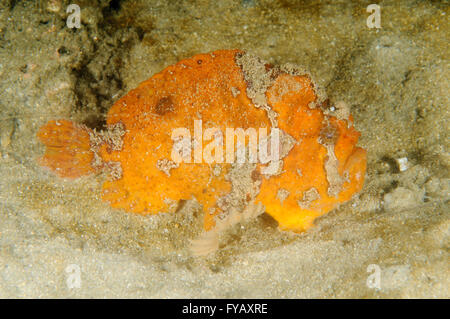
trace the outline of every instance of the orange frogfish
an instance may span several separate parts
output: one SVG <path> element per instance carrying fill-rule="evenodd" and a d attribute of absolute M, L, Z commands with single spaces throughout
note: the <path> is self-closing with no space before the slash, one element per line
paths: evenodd
<path fill-rule="evenodd" d="M 115 208 L 138 214 L 156 214 L 160 212 L 176 212 L 179 201 L 194 199 L 203 206 L 205 234 L 212 234 L 235 222 L 266 212 L 277 221 L 281 230 L 301 232 L 312 226 L 315 218 L 327 213 L 362 190 L 366 168 L 366 151 L 356 146 L 360 133 L 353 127 L 353 119 L 346 104 L 342 102 L 332 106 L 307 72 L 293 65 L 273 66 L 255 56 L 239 50 L 221 50 L 206 54 L 200 54 L 168 67 L 144 82 L 117 101 L 107 113 L 106 130 L 98 131 L 65 119 L 48 121 L 36 134 L 47 149 L 38 162 L 61 177 L 72 178 L 105 171 L 109 175 L 102 188 L 102 199 Z"/>

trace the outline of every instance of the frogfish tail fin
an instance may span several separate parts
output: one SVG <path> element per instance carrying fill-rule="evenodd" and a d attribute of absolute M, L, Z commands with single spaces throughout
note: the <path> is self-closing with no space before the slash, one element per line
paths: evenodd
<path fill-rule="evenodd" d="M 94 153 L 91 149 L 90 134 L 92 130 L 83 125 L 80 125 L 68 120 L 52 120 L 40 128 L 37 134 L 38 139 L 46 146 L 45 154 L 38 160 L 40 165 L 48 168 L 60 177 L 71 178 L 75 178 L 93 173 L 95 170 L 92 165 L 94 158 Z"/>

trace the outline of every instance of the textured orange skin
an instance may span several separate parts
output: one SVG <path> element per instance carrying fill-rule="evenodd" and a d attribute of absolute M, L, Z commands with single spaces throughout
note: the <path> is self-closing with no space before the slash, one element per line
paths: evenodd
<path fill-rule="evenodd" d="M 172 209 L 167 200 L 175 202 L 195 197 L 203 206 L 205 213 L 204 227 L 207 231 L 215 225 L 214 216 L 220 211 L 216 206 L 217 200 L 231 190 L 230 182 L 224 178 L 231 164 L 221 164 L 222 170 L 220 176 L 214 176 L 210 164 L 202 163 L 181 163 L 179 167 L 170 170 L 170 177 L 157 168 L 157 160 L 170 159 L 173 144 L 171 133 L 174 128 L 185 127 L 193 134 L 194 119 L 202 119 L 204 129 L 215 126 L 225 133 L 225 128 L 271 127 L 270 122 L 264 110 L 256 108 L 246 93 L 247 86 L 241 70 L 235 63 L 235 56 L 238 50 L 222 50 L 207 54 L 200 54 L 168 67 L 141 84 L 114 104 L 108 113 L 107 125 L 122 123 L 127 131 L 123 138 L 123 148 L 119 151 L 113 151 L 104 144 L 99 150 L 103 161 L 121 162 L 122 177 L 116 181 L 104 181 L 102 198 L 113 207 L 140 214 L 154 214 Z M 324 115 L 321 109 L 309 109 L 308 104 L 317 100 L 311 80 L 306 76 L 296 76 L 281 74 L 266 94 L 269 105 L 279 114 L 278 119 L 279 127 L 299 141 L 284 159 L 283 174 L 267 179 L 263 178 L 260 192 L 256 199 L 264 204 L 267 212 L 278 221 L 281 229 L 299 232 L 308 229 L 316 217 L 326 213 L 347 200 L 362 188 L 366 166 L 366 155 L 364 150 L 355 146 L 360 134 L 345 121 Z M 89 135 L 86 129 L 76 129 L 71 122 L 65 121 L 59 138 L 58 127 L 51 121 L 37 134 L 48 149 L 40 164 L 51 168 L 62 177 L 77 177 L 93 171 L 88 164 L 92 159 L 89 149 Z M 334 150 L 339 163 L 338 171 L 342 175 L 346 172 L 348 180 L 336 198 L 327 196 L 328 183 L 324 165 L 328 150 L 318 141 L 325 123 L 336 128 L 338 136 Z M 305 191 L 313 187 L 317 189 L 321 199 L 313 201 L 308 209 L 301 209 L 297 203 Z M 288 190 L 290 195 L 281 203 L 276 195 L 280 188 Z M 73 146 L 82 154 L 73 160 Z M 52 142 L 55 138 L 60 142 L 52 148 Z M 239 90 L 237 97 L 231 93 Z M 296 170 L 301 169 L 302 177 Z"/>
<path fill-rule="evenodd" d="M 300 142 L 292 148 L 288 155 L 284 158 L 283 173 L 277 176 L 273 176 L 269 179 L 264 179 L 257 200 L 261 201 L 266 207 L 266 212 L 278 221 L 280 229 L 298 232 L 303 231 L 311 227 L 315 218 L 324 214 L 335 208 L 338 204 L 350 200 L 351 196 L 362 189 L 366 167 L 366 152 L 361 148 L 355 146 L 360 134 L 352 127 L 348 128 L 347 120 L 340 120 L 323 114 L 321 108 L 311 109 L 308 105 L 316 99 L 311 80 L 304 76 L 280 75 L 267 93 L 268 101 L 272 108 L 279 114 L 278 121 L 279 128 L 283 130 Z M 327 148 L 320 143 L 320 134 L 325 125 L 331 125 L 338 130 L 334 151 L 339 163 L 338 171 L 341 176 L 346 172 L 349 181 L 344 183 L 341 191 L 336 198 L 328 196 L 328 182 L 324 164 L 327 156 Z M 315 187 L 321 198 L 311 202 L 309 209 L 299 208 L 298 201 L 303 198 L 303 192 Z M 279 84 L 294 81 L 301 84 L 302 89 L 288 92 L 282 96 L 276 91 Z M 277 191 L 281 188 L 289 191 L 290 195 L 281 203 L 277 196 Z"/>
<path fill-rule="evenodd" d="M 214 208 L 218 198 L 230 192 L 232 186 L 224 178 L 230 164 L 222 164 L 222 173 L 217 177 L 212 174 L 211 165 L 204 163 L 181 163 L 179 167 L 171 170 L 170 177 L 156 167 L 157 160 L 165 158 L 170 160 L 173 143 L 171 139 L 172 129 L 180 127 L 188 128 L 193 138 L 194 126 L 194 119 L 202 119 L 204 130 L 210 127 L 217 127 L 224 133 L 226 127 L 246 129 L 250 127 L 271 127 L 265 111 L 255 108 L 246 94 L 246 85 L 241 70 L 235 63 L 235 54 L 240 51 L 218 51 L 211 54 L 201 54 L 168 67 L 140 85 L 114 104 L 108 113 L 107 124 L 114 124 L 120 122 L 125 125 L 127 132 L 124 137 L 124 143 L 122 151 L 109 153 L 104 148 L 101 155 L 105 161 L 118 161 L 122 164 L 123 178 L 117 181 L 106 181 L 103 186 L 103 199 L 110 202 L 111 206 L 142 214 L 151 214 L 169 210 L 165 199 L 176 201 L 195 197 L 203 206 L 205 213 L 205 228 L 209 229 L 214 225 L 213 214 L 208 213 Z M 171 101 L 169 106 L 173 110 L 163 114 L 157 107 L 162 99 Z M 232 86 L 240 92 L 235 98 L 232 93 Z"/>

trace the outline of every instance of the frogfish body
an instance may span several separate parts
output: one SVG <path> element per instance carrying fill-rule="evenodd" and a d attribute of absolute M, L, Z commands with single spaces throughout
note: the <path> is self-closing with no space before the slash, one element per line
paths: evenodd
<path fill-rule="evenodd" d="M 74 178 L 106 170 L 110 178 L 103 183 L 102 198 L 112 206 L 132 213 L 149 214 L 175 211 L 180 200 L 196 199 L 202 206 L 205 214 L 204 227 L 206 231 L 213 231 L 227 216 L 245 211 L 246 207 L 258 205 L 278 222 L 281 230 L 301 232 L 312 226 L 315 218 L 327 213 L 341 203 L 345 202 L 362 189 L 366 167 L 366 151 L 356 145 L 360 134 L 355 129 L 347 107 L 342 102 L 331 107 L 308 73 L 292 65 L 272 66 L 256 57 L 239 50 L 221 50 L 206 54 L 200 54 L 172 65 L 148 79 L 117 101 L 107 113 L 107 130 L 97 131 L 68 120 L 53 120 L 41 127 L 37 135 L 47 149 L 39 162 L 61 177 Z M 228 128 L 254 129 L 266 128 L 269 136 L 278 129 L 281 140 L 278 146 L 279 158 L 240 164 L 225 160 L 218 162 L 197 161 L 208 151 L 220 159 L 220 149 L 225 144 L 223 136 Z M 174 139 L 174 131 L 178 127 L 194 136 Z M 193 134 L 201 121 L 203 136 Z M 245 140 L 241 147 L 249 149 L 251 143 Z M 174 161 L 174 152 L 181 156 Z"/>

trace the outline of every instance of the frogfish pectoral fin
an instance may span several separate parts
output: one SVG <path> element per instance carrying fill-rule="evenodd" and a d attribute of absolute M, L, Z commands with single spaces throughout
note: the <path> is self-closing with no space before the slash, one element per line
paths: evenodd
<path fill-rule="evenodd" d="M 91 149 L 90 138 L 90 129 L 86 127 L 67 120 L 52 120 L 40 128 L 37 134 L 38 139 L 47 147 L 45 153 L 39 160 L 40 165 L 48 168 L 53 172 L 60 177 L 71 178 L 75 178 L 93 173 L 95 168 L 91 165 L 94 159 L 94 153 Z"/>

